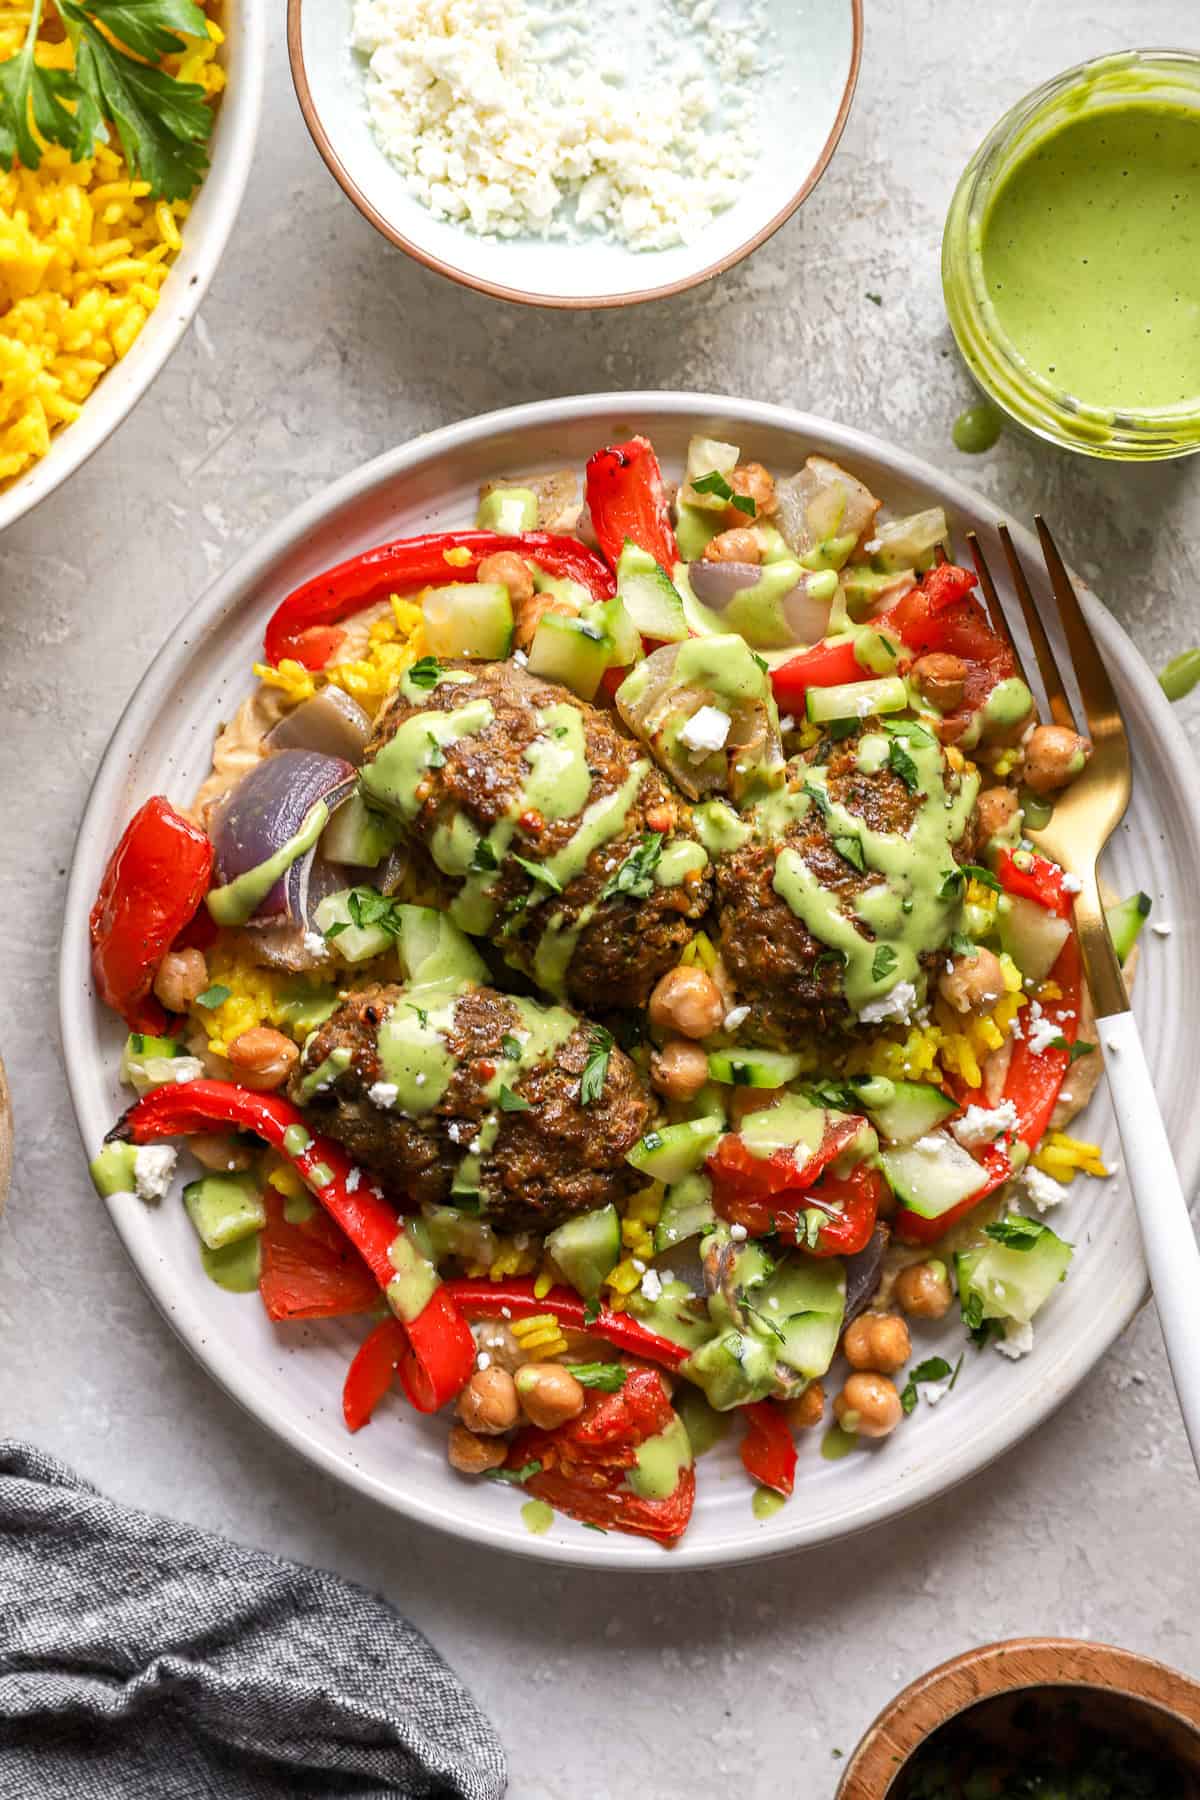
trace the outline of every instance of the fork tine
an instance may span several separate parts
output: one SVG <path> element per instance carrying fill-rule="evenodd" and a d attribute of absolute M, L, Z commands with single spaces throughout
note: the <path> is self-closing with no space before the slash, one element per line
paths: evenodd
<path fill-rule="evenodd" d="M 1078 729 L 1058 666 L 1033 595 L 1006 525 L 1000 524 L 998 531 L 1027 629 L 1029 633 L 1052 717 L 1057 724 L 1072 729 Z"/>
<path fill-rule="evenodd" d="M 1006 641 L 1012 654 L 1017 675 L 1029 686 L 1028 680 L 1019 650 L 1010 628 L 982 548 L 977 535 L 973 530 L 967 533 L 967 542 L 986 601 L 993 629 Z"/>
<path fill-rule="evenodd" d="M 1084 618 L 1075 590 L 1049 531 L 1041 515 L 1035 515 L 1035 521 L 1054 595 L 1057 603 L 1087 719 L 1089 732 L 1095 742 L 1118 735 L 1124 740 L 1124 727 L 1115 693 L 1091 632 Z"/>

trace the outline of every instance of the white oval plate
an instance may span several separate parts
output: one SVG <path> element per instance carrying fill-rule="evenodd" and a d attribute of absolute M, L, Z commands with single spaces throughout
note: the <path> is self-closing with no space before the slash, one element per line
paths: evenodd
<path fill-rule="evenodd" d="M 1016 1364 L 970 1349 L 957 1388 L 935 1410 L 924 1405 L 889 1441 L 830 1464 L 819 1457 L 816 1433 L 801 1445 L 796 1498 L 767 1522 L 756 1521 L 733 1437 L 700 1463 L 696 1514 L 684 1542 L 672 1552 L 617 1534 L 603 1536 L 560 1518 L 543 1538 L 526 1533 L 513 1492 L 455 1476 L 444 1461 L 445 1420 L 420 1419 L 395 1399 L 356 1437 L 347 1435 L 340 1416 L 340 1387 L 362 1325 L 274 1328 L 253 1298 L 226 1294 L 203 1277 L 192 1230 L 176 1197 L 159 1209 L 112 1203 L 112 1220 L 149 1290 L 183 1341 L 229 1393 L 285 1441 L 335 1477 L 426 1524 L 521 1554 L 570 1563 L 663 1571 L 763 1556 L 840 1537 L 939 1495 L 1008 1449 L 1061 1402 L 1130 1322 L 1146 1290 L 1133 1204 L 1121 1179 L 1102 1184 L 1081 1178 L 1052 1222 L 1079 1246 L 1070 1277 L 1038 1321 L 1035 1353 Z M 971 526 L 989 535 L 1000 516 L 994 508 L 933 468 L 865 434 L 777 407 L 706 396 L 647 393 L 558 400 L 496 413 L 444 429 L 370 462 L 295 511 L 209 591 L 155 659 L 127 707 L 98 773 L 79 836 L 68 892 L 60 978 L 61 1029 L 74 1105 L 89 1157 L 130 1097 L 117 1085 L 119 1023 L 95 1001 L 90 977 L 86 916 L 107 859 L 132 810 L 154 791 L 186 802 L 207 771 L 214 726 L 244 697 L 270 610 L 293 584 L 355 551 L 394 536 L 467 523 L 482 479 L 567 465 L 579 471 L 594 448 L 639 431 L 650 434 L 670 472 L 679 473 L 688 436 L 696 432 L 740 443 L 744 454 L 786 471 L 815 451 L 840 459 L 900 511 L 942 502 L 958 536 Z M 1200 1012 L 1197 897 L 1200 892 L 1200 834 L 1191 753 L 1156 682 L 1113 619 L 1092 599 L 1087 609 L 1116 682 L 1136 749 L 1135 802 L 1109 853 L 1106 873 L 1116 891 L 1144 888 L 1174 930 L 1165 940 L 1146 934 L 1136 1005 L 1167 1124 L 1188 1193 L 1200 1177 L 1200 1122 L 1188 1025 Z M 1106 1094 L 1095 1099 L 1082 1128 L 1117 1163 L 1116 1133 Z M 938 1334 L 917 1333 L 917 1354 L 962 1348 L 961 1328 L 949 1319 Z M 1035 544 L 1017 532 L 1030 576 L 1040 567 Z"/>
<path fill-rule="evenodd" d="M 179 343 L 195 315 L 218 266 L 239 210 L 251 165 L 260 117 L 266 60 L 265 7 L 262 0 L 231 0 L 224 22 L 226 41 L 220 56 L 229 76 L 216 116 L 210 150 L 210 166 L 183 228 L 183 246 L 161 291 L 159 302 L 126 356 L 104 375 L 82 408 L 79 418 L 52 437 L 49 451 L 0 494 L 0 531 L 25 515 L 78 470 L 135 408 Z"/>
<path fill-rule="evenodd" d="M 541 305 L 592 307 L 632 303 L 681 291 L 735 264 L 773 234 L 812 191 L 832 156 L 849 113 L 861 56 L 863 0 L 762 0 L 772 68 L 756 86 L 760 156 L 735 205 L 716 215 L 689 243 L 658 251 L 637 252 L 600 235 L 569 242 L 531 237 L 489 238 L 437 217 L 409 192 L 405 175 L 384 155 L 371 130 L 364 95 L 365 60 L 349 47 L 353 0 L 289 0 L 288 45 L 297 96 L 314 143 L 343 191 L 384 236 L 431 269 L 499 298 Z M 661 24 L 662 0 L 627 0 L 601 17 L 619 30 L 622 53 L 636 66 L 639 44 L 656 15 Z"/>

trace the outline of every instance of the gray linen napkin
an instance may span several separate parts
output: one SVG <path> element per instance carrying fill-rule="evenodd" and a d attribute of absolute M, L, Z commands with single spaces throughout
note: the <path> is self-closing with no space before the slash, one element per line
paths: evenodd
<path fill-rule="evenodd" d="M 26 1444 L 0 1441 L 0 1800 L 293 1800 L 300 1796 L 404 1796 L 411 1800 L 499 1800 L 507 1785 L 504 1755 L 489 1723 L 435 1649 L 381 1599 L 326 1572 L 290 1564 L 184 1524 L 124 1507 L 105 1499 L 61 1464 Z"/>

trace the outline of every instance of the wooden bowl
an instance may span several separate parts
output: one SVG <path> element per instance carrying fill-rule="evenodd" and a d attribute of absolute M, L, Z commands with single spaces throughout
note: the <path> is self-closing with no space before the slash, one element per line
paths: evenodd
<path fill-rule="evenodd" d="M 1059 1697 L 1080 1703 L 1083 1721 L 1104 1735 L 1144 1746 L 1176 1760 L 1189 1777 L 1187 1800 L 1200 1800 L 1200 1682 L 1146 1657 L 1111 1646 L 1069 1639 L 1031 1638 L 996 1643 L 964 1653 L 917 1679 L 885 1707 L 858 1745 L 845 1770 L 835 1800 L 884 1800 L 915 1754 L 940 1727 L 970 1711 L 982 1729 L 1003 1728 L 1015 1705 L 1035 1692 L 1048 1699 Z"/>

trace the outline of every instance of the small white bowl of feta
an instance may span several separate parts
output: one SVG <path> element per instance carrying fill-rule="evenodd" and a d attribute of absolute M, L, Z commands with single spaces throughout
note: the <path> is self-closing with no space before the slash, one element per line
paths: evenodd
<path fill-rule="evenodd" d="M 861 58 L 863 0 L 622 0 L 395 0 L 289 0 L 288 39 L 293 78 L 306 123 L 325 162 L 345 193 L 386 238 L 430 268 L 496 297 L 538 305 L 591 307 L 626 304 L 677 293 L 733 266 L 777 230 L 812 191 L 834 153 L 849 112 Z"/>

